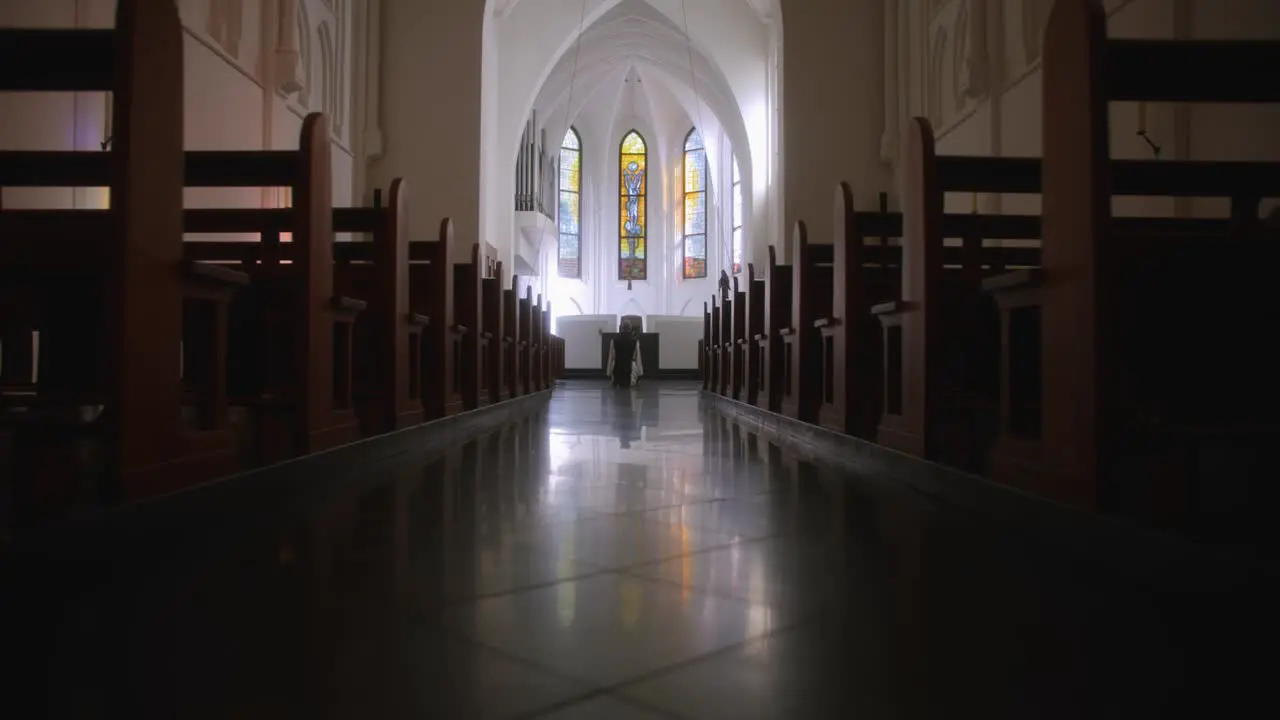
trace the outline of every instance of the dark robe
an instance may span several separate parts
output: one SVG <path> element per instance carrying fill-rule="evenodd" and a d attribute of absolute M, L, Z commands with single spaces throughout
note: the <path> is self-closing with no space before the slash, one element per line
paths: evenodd
<path fill-rule="evenodd" d="M 612 384 L 616 387 L 629 388 L 631 384 L 632 368 L 636 353 L 639 351 L 637 338 L 630 335 L 621 334 L 613 340 L 614 350 L 614 358 Z"/>

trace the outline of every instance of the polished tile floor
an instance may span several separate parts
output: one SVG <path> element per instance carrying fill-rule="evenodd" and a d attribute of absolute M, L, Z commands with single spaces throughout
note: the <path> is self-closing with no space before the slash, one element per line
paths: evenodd
<path fill-rule="evenodd" d="M 1027 532 L 1009 530 L 894 483 L 851 477 L 802 460 L 734 426 L 704 406 L 693 383 L 647 383 L 632 392 L 584 381 L 561 383 L 545 412 L 439 456 L 374 467 L 349 496 L 287 509 L 253 521 L 227 518 L 231 533 L 202 545 L 201 560 L 138 572 L 108 571 L 94 591 L 61 604 L 47 636 L 50 716 L 244 718 L 746 718 L 1159 717 L 1195 701 L 1211 672 L 1194 664 L 1200 647 L 1193 593 L 1156 588 L 1122 576 L 1099 573 Z"/>

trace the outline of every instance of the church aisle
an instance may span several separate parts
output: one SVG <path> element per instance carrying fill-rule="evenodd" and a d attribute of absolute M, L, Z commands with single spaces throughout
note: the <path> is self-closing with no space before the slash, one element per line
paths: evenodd
<path fill-rule="evenodd" d="M 48 688 L 51 717 L 316 718 L 674 718 L 1145 717 L 1186 698 L 1179 686 L 1191 638 L 1176 593 L 1158 593 L 1132 580 L 1099 576 L 1026 534 L 1009 531 L 899 485 L 846 477 L 795 457 L 735 427 L 703 405 L 694 383 L 646 381 L 633 392 L 585 381 L 560 383 L 545 411 L 438 457 L 402 459 L 350 480 L 345 497 L 227 518 L 227 533 L 168 548 L 143 563 L 118 563 L 97 576 L 93 590 L 69 594 L 19 618 L 50 656 L 27 689 Z"/>
<path fill-rule="evenodd" d="M 327 710 L 343 717 L 744 718 L 943 717 L 978 711 L 992 717 L 1081 717 L 1101 706 L 1141 710 L 1160 706 L 1179 662 L 1147 592 L 1087 576 L 1066 557 L 900 487 L 858 482 L 789 456 L 702 408 L 695 384 L 647 382 L 633 392 L 612 390 L 599 383 L 561 383 L 546 413 L 513 434 L 494 436 L 459 449 L 435 503 L 409 501 L 410 508 L 432 510 L 408 523 L 407 614 L 373 635 L 365 629 L 338 653 L 329 684 L 338 693 Z"/>

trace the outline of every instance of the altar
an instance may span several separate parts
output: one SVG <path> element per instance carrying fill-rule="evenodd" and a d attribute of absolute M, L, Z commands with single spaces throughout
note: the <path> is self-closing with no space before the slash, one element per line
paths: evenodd
<path fill-rule="evenodd" d="M 654 375 L 661 369 L 659 363 L 659 333 L 642 333 L 637 334 L 642 364 L 646 375 Z M 607 370 L 610 344 L 619 334 L 618 332 L 604 332 L 600 334 L 601 340 L 601 360 L 600 367 L 602 371 Z"/>

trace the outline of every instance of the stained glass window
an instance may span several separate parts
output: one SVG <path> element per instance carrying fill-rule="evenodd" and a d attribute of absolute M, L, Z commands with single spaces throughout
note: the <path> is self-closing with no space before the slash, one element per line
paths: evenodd
<path fill-rule="evenodd" d="M 690 130 L 685 140 L 683 173 L 684 179 L 683 252 L 683 278 L 688 279 L 705 278 L 707 274 L 707 245 L 706 241 L 707 209 L 707 162 L 705 145 L 699 131 L 695 128 Z"/>
<path fill-rule="evenodd" d="M 581 141 L 576 129 L 570 127 L 563 140 L 559 160 L 559 213 L 558 276 L 568 278 L 581 278 L 581 162 L 582 158 Z"/>
<path fill-rule="evenodd" d="M 731 262 L 733 275 L 741 273 L 743 265 L 743 207 L 741 183 L 738 165 L 735 156 L 732 166 L 732 176 L 731 245 Z"/>
<path fill-rule="evenodd" d="M 646 248 L 646 235 L 647 148 L 645 140 L 633 129 L 625 135 L 620 146 L 619 165 L 620 177 L 619 248 L 619 280 L 643 280 L 647 279 Z"/>

